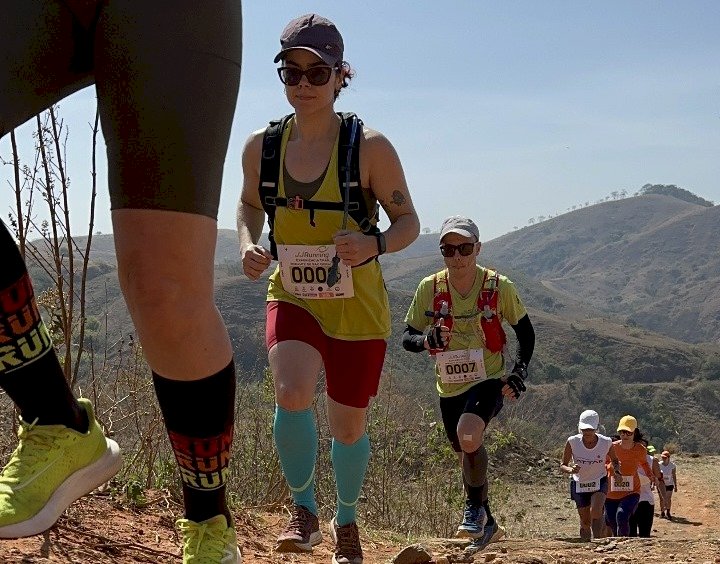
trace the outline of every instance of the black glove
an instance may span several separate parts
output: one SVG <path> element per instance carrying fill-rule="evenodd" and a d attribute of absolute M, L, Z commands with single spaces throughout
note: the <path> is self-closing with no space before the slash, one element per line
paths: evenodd
<path fill-rule="evenodd" d="M 439 349 L 443 349 L 445 345 L 443 344 L 441 336 L 441 327 L 438 325 L 430 328 L 427 334 L 427 340 L 430 348 L 435 350 Z"/>
<path fill-rule="evenodd" d="M 516 362 L 510 374 L 508 375 L 506 383 L 512 390 L 516 399 L 519 398 L 522 392 L 526 391 L 526 387 L 524 381 L 527 377 L 527 366 L 521 362 Z"/>

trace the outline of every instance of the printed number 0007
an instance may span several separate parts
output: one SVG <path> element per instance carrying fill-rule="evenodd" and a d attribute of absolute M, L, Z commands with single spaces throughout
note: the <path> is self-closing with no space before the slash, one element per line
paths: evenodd
<path fill-rule="evenodd" d="M 446 374 L 464 374 L 474 372 L 476 371 L 476 361 L 471 361 L 473 362 L 450 364 L 446 365 Z"/>

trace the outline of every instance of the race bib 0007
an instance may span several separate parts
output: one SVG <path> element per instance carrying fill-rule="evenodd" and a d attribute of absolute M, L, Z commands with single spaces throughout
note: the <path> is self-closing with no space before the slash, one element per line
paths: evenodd
<path fill-rule="evenodd" d="M 337 278 L 332 286 L 328 286 L 330 272 L 335 254 L 335 245 L 278 245 L 277 249 L 280 275 L 283 286 L 286 291 L 297 297 L 307 299 L 318 299 L 349 298 L 354 296 L 354 292 L 351 267 L 338 260 Z"/>
<path fill-rule="evenodd" d="M 442 382 L 455 384 L 471 382 L 481 380 L 486 378 L 483 353 L 482 349 L 469 349 L 465 350 L 447 351 L 437 353 L 435 356 L 438 370 Z"/>

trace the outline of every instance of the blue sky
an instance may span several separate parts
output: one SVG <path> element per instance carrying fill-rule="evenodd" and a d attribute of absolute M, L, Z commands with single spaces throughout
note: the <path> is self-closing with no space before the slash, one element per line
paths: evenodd
<path fill-rule="evenodd" d="M 437 229 L 445 216 L 460 213 L 472 216 L 480 226 L 482 239 L 488 240 L 528 224 L 528 219 L 556 214 L 625 189 L 630 195 L 646 183 L 675 184 L 720 204 L 720 1 L 511 1 L 505 2 L 404 0 L 357 2 L 287 0 L 244 3 L 244 46 L 241 90 L 226 164 L 219 227 L 235 228 L 234 212 L 242 181 L 240 157 L 247 134 L 290 111 L 272 61 L 279 47 L 279 35 L 288 20 L 305 12 L 318 12 L 334 21 L 345 38 L 345 56 L 357 73 L 335 106 L 340 111 L 356 111 L 369 127 L 381 131 L 393 142 L 400 156 L 423 228 Z M 90 179 L 90 125 L 95 113 L 94 89 L 86 89 L 60 103 L 60 113 L 69 127 L 68 166 L 72 181 L 73 233 L 82 233 L 87 222 Z M 103 154 L 101 158 L 96 230 L 111 232 Z M 0 214 L 5 221 L 13 199 L 10 187 L 11 167 L 0 167 Z M 17 130 L 24 158 L 32 158 L 31 129 L 26 125 Z M 0 155 L 7 159 L 11 153 L 7 137 L 0 142 Z"/>

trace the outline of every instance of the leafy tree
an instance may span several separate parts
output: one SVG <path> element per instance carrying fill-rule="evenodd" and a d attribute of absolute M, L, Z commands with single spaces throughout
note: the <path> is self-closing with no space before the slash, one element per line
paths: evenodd
<path fill-rule="evenodd" d="M 671 196 L 683 201 L 707 207 L 713 207 L 715 203 L 704 199 L 683 188 L 680 188 L 675 185 L 651 184 L 645 184 L 641 189 L 639 193 L 642 195 L 655 194 Z"/>

